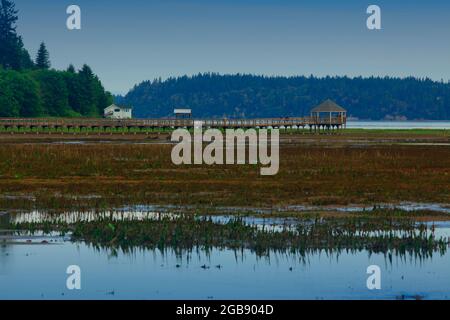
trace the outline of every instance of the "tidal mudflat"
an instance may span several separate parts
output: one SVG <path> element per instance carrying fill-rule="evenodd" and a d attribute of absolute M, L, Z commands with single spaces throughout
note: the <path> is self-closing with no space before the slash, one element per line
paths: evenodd
<path fill-rule="evenodd" d="M 270 207 L 306 205 L 312 206 L 337 205 L 372 205 L 404 202 L 449 204 L 450 200 L 450 146 L 432 143 L 448 143 L 450 139 L 448 131 L 432 132 L 390 132 L 383 131 L 348 133 L 340 135 L 321 135 L 283 134 L 281 140 L 279 173 L 272 178 L 259 176 L 259 168 L 254 165 L 193 165 L 177 166 L 171 163 L 171 144 L 152 143 L 154 137 L 138 139 L 134 137 L 113 136 L 108 143 L 93 143 L 89 140 L 81 144 L 37 143 L 23 136 L 24 142 L 6 143 L 0 145 L 0 208 L 19 208 L 66 209 L 70 210 L 98 208 L 102 209 L 126 205 L 142 204 L 208 207 L 231 206 Z M 45 139 L 50 139 L 54 142 L 60 141 L 60 137 L 46 135 Z M 162 142 L 168 137 L 154 140 Z M 78 142 L 80 137 L 71 137 Z"/>

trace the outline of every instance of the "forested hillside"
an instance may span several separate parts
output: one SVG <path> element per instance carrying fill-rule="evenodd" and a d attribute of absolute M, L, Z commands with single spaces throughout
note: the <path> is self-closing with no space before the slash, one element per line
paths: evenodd
<path fill-rule="evenodd" d="M 100 81 L 88 65 L 84 65 L 78 72 L 72 65 L 65 71 L 58 71 L 51 68 L 50 55 L 44 43 L 40 45 L 35 61 L 32 60 L 28 52 L 24 47 L 22 39 L 16 32 L 17 13 L 13 2 L 8 0 L 0 0 L 0 117 L 28 117 L 61 116 L 67 117 L 74 116 L 99 116 L 103 114 L 103 109 L 112 103 L 112 95 L 105 91 Z"/>
<path fill-rule="evenodd" d="M 332 99 L 349 111 L 349 115 L 362 119 L 417 119 L 446 120 L 450 119 L 450 83 L 433 81 L 429 79 L 405 78 L 369 78 L 329 77 L 322 78 L 301 76 L 295 77 L 269 77 L 239 74 L 233 75 L 222 75 L 211 73 L 205 73 L 190 77 L 186 76 L 162 80 L 146 81 L 136 86 L 124 97 L 115 97 L 118 103 L 134 106 L 134 117 L 161 117 L 172 116 L 173 108 L 192 108 L 195 117 L 274 117 L 307 115 L 312 107 L 327 99 Z M 0 117 L 86 116 L 93 117 L 102 115 L 104 108 L 111 104 L 113 99 L 110 93 L 105 90 L 100 81 L 88 65 L 83 65 L 79 71 L 70 65 L 66 71 L 59 71 L 51 68 L 50 55 L 45 43 L 41 44 L 35 59 L 31 58 L 16 30 L 18 15 L 12 0 L 0 0 Z"/>
<path fill-rule="evenodd" d="M 223 75 L 207 73 L 189 77 L 171 78 L 165 81 L 157 80 L 144 82 L 136 86 L 124 97 L 120 97 L 116 100 L 134 106 L 134 115 L 138 117 L 158 117 L 171 116 L 174 108 L 192 108 L 195 117 L 259 117 L 298 116 L 307 115 L 312 107 L 329 98 L 346 108 L 351 116 L 363 119 L 413 119 L 446 120 L 450 119 L 450 82 L 436 82 L 429 79 L 405 78 L 372 78 L 327 77 L 323 78 L 309 77 L 268 77 L 249 75 Z"/>

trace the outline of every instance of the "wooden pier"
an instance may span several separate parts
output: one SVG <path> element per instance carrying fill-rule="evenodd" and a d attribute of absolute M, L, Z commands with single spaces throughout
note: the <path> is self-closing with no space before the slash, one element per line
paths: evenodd
<path fill-rule="evenodd" d="M 346 127 L 346 117 L 326 117 L 276 118 L 254 119 L 155 119 L 134 119 L 124 120 L 108 119 L 86 118 L 0 118 L 0 127 L 7 131 L 34 132 L 47 132 L 84 131 L 109 132 L 116 130 L 127 131 L 143 131 L 162 129 L 169 129 L 185 128 L 189 129 L 197 127 L 201 124 L 203 128 L 234 129 L 264 128 L 285 129 L 308 129 L 312 132 L 329 131 L 338 130 Z"/>

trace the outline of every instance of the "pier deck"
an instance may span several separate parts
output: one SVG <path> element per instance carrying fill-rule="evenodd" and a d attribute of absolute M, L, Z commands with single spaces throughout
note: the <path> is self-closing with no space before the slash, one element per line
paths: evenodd
<path fill-rule="evenodd" d="M 0 128 L 9 129 L 18 129 L 24 131 L 31 131 L 35 132 L 44 131 L 48 131 L 48 129 L 60 130 L 71 129 L 96 129 L 100 130 L 117 129 L 139 129 L 143 130 L 148 129 L 193 128 L 197 126 L 201 123 L 204 128 L 218 128 L 222 129 L 233 128 L 235 129 L 240 128 L 244 129 L 255 128 L 296 128 L 301 129 L 308 128 L 312 131 L 329 130 L 340 129 L 346 126 L 346 117 L 340 117 L 321 118 L 315 117 L 299 117 L 297 118 L 272 118 L 250 119 L 134 119 L 124 120 L 108 119 L 86 118 L 0 118 Z"/>

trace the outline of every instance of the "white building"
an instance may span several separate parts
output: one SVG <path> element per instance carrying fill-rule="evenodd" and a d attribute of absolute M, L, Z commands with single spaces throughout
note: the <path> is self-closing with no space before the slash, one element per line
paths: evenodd
<path fill-rule="evenodd" d="M 191 118 L 192 116 L 192 110 L 190 109 L 175 109 L 174 112 L 175 116 L 177 119 L 182 118 Z"/>
<path fill-rule="evenodd" d="M 128 107 L 123 107 L 112 104 L 112 105 L 104 109 L 104 116 L 105 118 L 114 119 L 131 119 L 132 117 L 132 108 Z"/>

